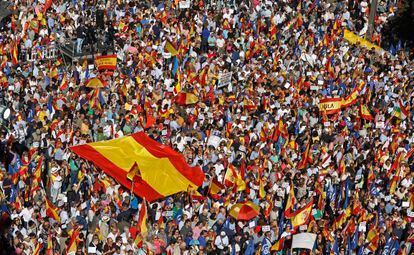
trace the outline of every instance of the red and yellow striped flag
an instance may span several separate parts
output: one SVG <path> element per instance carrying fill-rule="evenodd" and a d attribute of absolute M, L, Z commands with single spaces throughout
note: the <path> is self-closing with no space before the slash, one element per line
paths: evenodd
<path fill-rule="evenodd" d="M 53 255 L 53 248 L 52 235 L 50 234 L 48 235 L 47 244 L 46 255 Z"/>
<path fill-rule="evenodd" d="M 12 46 L 11 49 L 12 64 L 15 65 L 19 64 L 18 63 L 18 45 L 17 41 L 15 41 Z"/>
<path fill-rule="evenodd" d="M 175 103 L 182 106 L 187 105 L 189 105 L 197 103 L 199 99 L 198 98 L 194 93 L 184 92 L 180 92 L 175 98 Z"/>
<path fill-rule="evenodd" d="M 215 199 L 219 199 L 218 193 L 223 189 L 225 188 L 222 184 L 217 181 L 217 179 L 215 179 L 211 181 L 209 192 L 211 196 Z"/>
<path fill-rule="evenodd" d="M 279 239 L 271 248 L 272 251 L 281 251 L 283 249 L 283 245 L 284 243 L 285 237 L 283 237 Z"/>
<path fill-rule="evenodd" d="M 167 40 L 167 42 L 165 44 L 165 48 L 170 54 L 171 52 L 171 56 L 175 56 L 178 55 L 178 51 L 175 46 L 171 42 Z"/>
<path fill-rule="evenodd" d="M 46 214 L 47 216 L 52 218 L 56 221 L 60 221 L 60 218 L 58 213 L 57 212 L 57 208 L 46 198 L 45 197 L 46 203 Z"/>
<path fill-rule="evenodd" d="M 39 181 L 38 182 L 40 181 L 42 168 L 43 160 L 43 156 L 40 156 L 40 157 L 37 164 L 36 168 L 33 174 L 35 179 Z"/>
<path fill-rule="evenodd" d="M 139 213 L 138 221 L 137 224 L 137 228 L 140 233 L 143 234 L 148 232 L 147 225 L 147 209 L 145 197 L 144 200 L 142 202 L 141 207 Z"/>
<path fill-rule="evenodd" d="M 301 161 L 299 162 L 297 167 L 299 170 L 303 169 L 307 166 L 307 162 L 308 163 L 312 164 L 313 161 L 312 156 L 310 150 L 311 146 L 311 142 L 310 139 L 305 150 L 303 154 L 302 155 Z"/>
<path fill-rule="evenodd" d="M 285 209 L 285 214 L 291 214 L 289 213 L 293 212 L 295 203 L 296 203 L 296 200 L 294 192 L 293 183 L 290 184 L 290 189 L 289 193 L 288 198 Z"/>
<path fill-rule="evenodd" d="M 33 253 L 33 255 L 39 255 L 42 247 L 42 244 L 39 242 L 38 242 Z"/>
<path fill-rule="evenodd" d="M 367 235 L 366 241 L 368 244 L 367 249 L 373 252 L 377 250 L 378 249 L 379 239 L 379 233 L 377 230 L 376 226 L 373 226 L 370 230 Z"/>
<path fill-rule="evenodd" d="M 68 86 L 69 83 L 68 82 L 66 75 L 63 75 L 62 82 L 61 80 L 60 85 L 59 87 L 60 91 L 64 91 Z"/>
<path fill-rule="evenodd" d="M 292 215 L 291 220 L 293 227 L 294 228 L 298 227 L 307 223 L 310 218 L 313 204 L 313 200 L 312 200 L 302 208 L 298 210 Z"/>
<path fill-rule="evenodd" d="M 324 98 L 326 99 L 321 99 L 319 103 L 319 108 L 321 112 L 327 111 L 326 112 L 327 116 L 328 115 L 337 113 L 341 111 L 342 101 L 342 99 L 340 98 Z"/>
<path fill-rule="evenodd" d="M 80 232 L 79 228 L 77 228 L 71 233 L 69 243 L 66 249 L 66 254 L 75 254 L 77 252 L 77 248 L 78 240 L 77 241 Z"/>
<path fill-rule="evenodd" d="M 133 192 L 141 197 L 145 197 L 149 202 L 158 199 L 180 192 L 187 191 L 189 186 L 194 188 L 199 187 L 202 183 L 205 175 L 199 167 L 190 167 L 186 162 L 183 156 L 167 146 L 158 143 L 150 138 L 142 132 L 116 139 L 92 143 L 71 147 L 72 151 L 81 157 L 92 162 L 121 184 L 129 189 L 133 188 Z M 138 167 L 133 167 L 136 163 Z"/>
<path fill-rule="evenodd" d="M 365 105 L 361 104 L 360 107 L 360 114 L 361 118 L 369 121 L 373 121 L 374 119 L 374 118 L 371 114 L 367 107 Z"/>

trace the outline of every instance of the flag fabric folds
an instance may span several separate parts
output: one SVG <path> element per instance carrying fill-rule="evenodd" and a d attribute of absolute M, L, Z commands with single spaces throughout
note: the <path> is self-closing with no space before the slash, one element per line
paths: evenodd
<path fill-rule="evenodd" d="M 175 98 L 175 103 L 182 106 L 194 104 L 198 102 L 198 98 L 195 94 L 186 92 L 180 92 Z"/>
<path fill-rule="evenodd" d="M 60 221 L 60 218 L 57 212 L 57 210 L 55 206 L 46 198 L 46 214 L 47 216 L 52 218 L 56 221 Z"/>
<path fill-rule="evenodd" d="M 313 204 L 313 200 L 311 200 L 306 206 L 299 210 L 293 213 L 291 220 L 293 227 L 294 228 L 295 228 L 307 223 L 310 218 Z"/>
<path fill-rule="evenodd" d="M 166 48 L 167 52 L 171 53 L 171 56 L 175 56 L 178 55 L 178 52 L 176 48 L 173 44 L 172 42 L 168 41 L 167 41 L 165 45 L 165 50 Z"/>
<path fill-rule="evenodd" d="M 361 118 L 366 120 L 369 121 L 373 121 L 374 119 L 374 118 L 371 114 L 367 107 L 365 105 L 361 104 L 360 107 L 360 114 Z"/>
<path fill-rule="evenodd" d="M 79 228 L 75 228 L 77 229 L 73 230 L 70 236 L 69 242 L 66 249 L 66 254 L 69 255 L 73 255 L 77 252 L 78 238 L 78 237 L 80 233 L 80 229 Z"/>
<path fill-rule="evenodd" d="M 158 199 L 180 192 L 188 190 L 188 187 L 197 187 L 201 185 L 204 178 L 204 174 L 199 167 L 190 167 L 186 162 L 183 156 L 167 146 L 158 143 L 150 138 L 142 132 L 138 132 L 129 136 L 111 140 L 92 143 L 70 147 L 72 151 L 81 157 L 92 162 L 124 186 L 132 190 L 137 195 L 144 198 L 148 201 L 152 201 Z M 132 166 L 137 165 L 137 167 Z"/>
<path fill-rule="evenodd" d="M 146 233 L 148 232 L 147 225 L 147 220 L 148 216 L 147 215 L 147 209 L 146 202 L 145 198 L 142 202 L 141 207 L 139 213 L 138 222 L 137 224 L 138 230 L 141 234 Z"/>

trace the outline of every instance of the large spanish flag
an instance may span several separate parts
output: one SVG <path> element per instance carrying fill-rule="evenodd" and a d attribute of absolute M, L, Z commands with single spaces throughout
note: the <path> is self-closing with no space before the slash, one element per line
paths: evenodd
<path fill-rule="evenodd" d="M 92 143 L 71 147 L 72 151 L 81 157 L 92 162 L 124 186 L 133 190 L 135 194 L 146 199 L 147 201 L 151 201 L 162 198 L 180 192 L 188 190 L 188 187 L 196 188 L 202 184 L 205 175 L 199 167 L 190 167 L 186 162 L 184 157 L 169 147 L 158 143 L 150 138 L 142 132 L 138 132 L 129 136 L 111 140 Z"/>
<path fill-rule="evenodd" d="M 342 103 L 342 99 L 340 98 L 326 98 L 321 100 L 320 99 L 319 106 L 321 112 L 327 111 L 326 112 L 327 115 L 332 114 L 334 114 L 340 111 L 341 109 Z"/>

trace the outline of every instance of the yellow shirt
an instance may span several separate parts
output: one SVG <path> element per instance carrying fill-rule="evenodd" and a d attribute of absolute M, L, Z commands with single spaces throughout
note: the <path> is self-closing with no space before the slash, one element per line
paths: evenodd
<path fill-rule="evenodd" d="M 40 111 L 38 115 L 39 120 L 41 121 L 45 121 L 46 113 L 45 111 Z"/>
<path fill-rule="evenodd" d="M 83 123 L 81 125 L 81 134 L 86 135 L 89 133 L 89 126 L 87 124 Z"/>

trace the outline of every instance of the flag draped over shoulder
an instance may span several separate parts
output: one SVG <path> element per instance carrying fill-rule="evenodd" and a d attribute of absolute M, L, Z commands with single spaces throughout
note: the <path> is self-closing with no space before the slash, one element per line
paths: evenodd
<path fill-rule="evenodd" d="M 199 167 L 190 167 L 186 162 L 184 157 L 169 147 L 158 143 L 150 138 L 142 132 L 138 132 L 129 136 L 111 140 L 92 143 L 70 147 L 72 151 L 81 157 L 92 162 L 124 186 L 130 189 L 139 196 L 151 201 L 162 198 L 180 192 L 188 190 L 188 187 L 197 187 L 201 185 L 204 178 L 204 174 Z"/>

